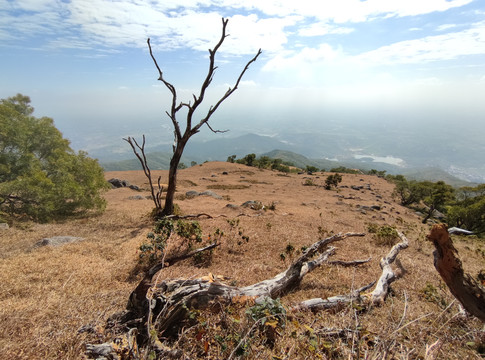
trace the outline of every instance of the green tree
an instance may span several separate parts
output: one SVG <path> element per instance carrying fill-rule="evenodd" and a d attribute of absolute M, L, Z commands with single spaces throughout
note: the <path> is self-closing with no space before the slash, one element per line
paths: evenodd
<path fill-rule="evenodd" d="M 393 192 L 393 196 L 398 198 L 402 206 L 408 206 L 414 203 L 419 203 L 424 196 L 423 192 L 424 188 L 421 184 L 414 180 L 408 181 L 405 177 L 401 175 L 396 176 L 391 179 L 396 185 Z"/>
<path fill-rule="evenodd" d="M 30 105 L 30 98 L 20 94 L 0 101 L 0 210 L 10 216 L 25 215 L 35 220 L 44 222 L 56 218 L 79 214 L 91 209 L 101 211 L 105 206 L 105 201 L 101 196 L 101 191 L 110 185 L 105 181 L 103 171 L 96 160 L 90 159 L 85 152 L 76 153 L 70 148 L 68 140 L 64 139 L 51 118 L 46 117 L 38 118 L 32 116 L 34 109 Z"/>
<path fill-rule="evenodd" d="M 255 165 L 256 155 L 253 153 L 249 154 L 247 154 L 244 158 L 236 160 L 237 163 L 244 164 L 251 167 Z"/>
<path fill-rule="evenodd" d="M 435 211 L 444 211 L 446 204 L 454 199 L 454 191 L 453 187 L 447 184 L 443 181 L 439 181 L 435 183 L 427 181 L 423 181 L 418 183 L 421 189 L 421 192 L 423 196 L 422 201 L 426 205 L 427 209 L 427 213 L 425 217 L 422 222 L 425 224 Z"/>
<path fill-rule="evenodd" d="M 267 169 L 271 167 L 271 165 L 272 159 L 267 156 L 262 156 L 257 160 L 257 164 L 258 168 L 265 169 Z"/>
<path fill-rule="evenodd" d="M 456 201 L 447 208 L 447 221 L 449 225 L 467 229 L 479 235 L 485 234 L 485 184 L 481 184 L 476 187 L 463 187 L 459 189 L 456 194 Z"/>
<path fill-rule="evenodd" d="M 306 165 L 306 167 L 305 171 L 313 173 L 316 172 L 320 171 L 319 170 L 317 167 L 310 165 Z"/>

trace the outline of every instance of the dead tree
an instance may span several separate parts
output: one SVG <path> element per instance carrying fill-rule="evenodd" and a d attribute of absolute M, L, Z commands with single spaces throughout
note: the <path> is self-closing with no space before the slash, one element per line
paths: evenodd
<path fill-rule="evenodd" d="M 159 75 L 158 80 L 162 82 L 171 93 L 172 98 L 170 111 L 165 111 L 170 119 L 174 128 L 174 136 L 173 155 L 170 162 L 168 181 L 168 187 L 166 190 L 166 196 L 163 208 L 159 207 L 161 205 L 156 203 L 157 216 L 165 216 L 173 214 L 173 204 L 176 187 L 177 175 L 178 167 L 185 147 L 190 138 L 198 132 L 203 125 L 207 125 L 212 132 L 216 133 L 224 131 L 215 130 L 210 126 L 209 121 L 211 117 L 219 107 L 238 87 L 243 76 L 253 62 L 255 62 L 261 53 L 261 48 L 257 53 L 246 65 L 239 75 L 233 87 L 228 89 L 222 97 L 213 105 L 209 109 L 205 115 L 199 121 L 194 121 L 194 115 L 199 106 L 203 103 L 207 90 L 213 79 L 217 67 L 215 64 L 215 56 L 227 36 L 226 30 L 228 19 L 222 18 L 222 33 L 220 38 L 213 50 L 209 49 L 209 68 L 206 76 L 198 95 L 193 94 L 193 102 L 182 102 L 178 103 L 176 87 L 166 80 L 153 54 L 149 37 L 147 41 L 149 49 L 150 55 L 158 71 Z M 177 116 L 182 109 L 186 109 L 185 129 L 182 128 L 177 118 Z M 140 161 L 144 164 L 141 158 L 137 156 Z"/>
<path fill-rule="evenodd" d="M 252 304 L 268 297 L 273 298 L 279 297 L 298 287 L 304 276 L 323 264 L 329 263 L 328 259 L 336 250 L 329 245 L 347 238 L 365 236 L 361 233 L 349 233 L 345 234 L 337 234 L 328 238 L 319 240 L 310 247 L 284 271 L 269 279 L 244 287 L 236 287 L 224 284 L 223 277 L 210 275 L 204 278 L 192 279 L 159 279 L 159 276 L 152 271 L 148 275 L 132 293 L 125 312 L 112 320 L 123 329 L 124 334 L 116 342 L 126 344 L 124 349 L 109 343 L 86 346 L 93 357 L 104 353 L 113 354 L 122 351 L 126 354 L 142 347 L 149 347 L 161 357 L 170 358 L 170 353 L 180 351 L 167 348 L 160 340 L 178 331 L 185 321 L 191 309 L 203 309 L 215 304 L 245 303 Z M 380 262 L 382 273 L 374 290 L 367 294 L 360 294 L 375 285 L 375 281 L 353 291 L 349 294 L 335 296 L 325 299 L 313 299 L 302 302 L 290 308 L 291 311 L 332 309 L 337 310 L 351 303 L 360 303 L 365 307 L 381 305 L 388 294 L 390 284 L 400 276 L 391 269 L 391 264 L 395 261 L 400 251 L 408 246 L 408 242 L 404 235 L 400 234 L 402 242 L 394 246 L 389 253 Z M 371 259 L 345 262 L 345 266 L 363 264 Z M 176 356 L 180 359 L 181 354 L 177 352 Z"/>
<path fill-rule="evenodd" d="M 485 289 L 469 275 L 464 272 L 461 261 L 457 256 L 458 253 L 452 242 L 445 224 L 433 225 L 428 239 L 433 242 L 436 249 L 434 252 L 434 266 L 442 278 L 449 288 L 451 292 L 460 302 L 467 311 L 485 323 Z"/>

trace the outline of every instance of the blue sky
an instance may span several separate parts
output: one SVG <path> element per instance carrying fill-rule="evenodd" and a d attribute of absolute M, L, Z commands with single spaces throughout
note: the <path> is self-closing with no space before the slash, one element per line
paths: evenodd
<path fill-rule="evenodd" d="M 171 142 L 170 124 L 164 113 L 170 99 L 168 91 L 157 80 L 158 74 L 148 54 L 146 40 L 150 36 L 155 54 L 167 80 L 178 88 L 181 100 L 190 101 L 192 93 L 197 92 L 207 69 L 208 49 L 213 47 L 220 36 L 222 17 L 229 18 L 228 36 L 216 59 L 219 65 L 208 99 L 213 101 L 230 87 L 245 64 L 261 47 L 263 54 L 247 73 L 240 87 L 215 115 L 212 123 L 215 128 L 231 129 L 234 133 L 248 131 L 274 135 L 280 128 L 296 122 L 317 131 L 328 121 L 391 126 L 399 121 L 419 124 L 425 121 L 445 126 L 452 124 L 485 132 L 485 2 L 481 0 L 319 0 L 182 0 L 178 1 L 124 0 L 115 1 L 99 0 L 0 0 L 0 99 L 19 93 L 30 95 L 37 114 L 53 117 L 58 127 L 77 148 L 87 148 L 105 140 L 108 133 L 119 141 L 121 136 L 148 134 L 163 142 Z"/>

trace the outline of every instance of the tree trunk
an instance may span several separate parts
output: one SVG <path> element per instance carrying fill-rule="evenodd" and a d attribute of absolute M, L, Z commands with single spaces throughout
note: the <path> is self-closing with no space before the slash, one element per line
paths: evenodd
<path fill-rule="evenodd" d="M 176 185 L 178 168 L 183 152 L 185 146 L 187 141 L 183 138 L 178 140 L 174 153 L 170 162 L 170 166 L 168 180 L 168 187 L 166 193 L 166 197 L 164 205 L 160 215 L 161 217 L 171 215 L 173 214 L 174 206 L 174 197 L 176 189 Z"/>
<path fill-rule="evenodd" d="M 433 225 L 433 227 L 427 238 L 434 243 L 436 249 L 433 254 L 434 256 L 434 266 L 449 288 L 451 292 L 460 302 L 467 311 L 485 323 L 485 289 L 469 275 L 464 273 L 460 259 L 456 255 L 458 253 L 452 242 L 445 224 Z"/>

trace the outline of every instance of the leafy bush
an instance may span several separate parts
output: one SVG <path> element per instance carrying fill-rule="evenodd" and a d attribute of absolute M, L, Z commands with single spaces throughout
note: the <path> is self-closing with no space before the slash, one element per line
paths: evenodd
<path fill-rule="evenodd" d="M 307 165 L 305 171 L 310 172 L 317 172 L 320 170 L 317 167 L 309 165 Z"/>
<path fill-rule="evenodd" d="M 360 170 L 352 169 L 343 166 L 339 166 L 341 167 L 338 167 L 330 169 L 330 172 L 341 173 L 356 174 L 360 174 L 361 172 Z"/>
<path fill-rule="evenodd" d="M 316 186 L 316 185 L 312 179 L 305 179 L 304 183 L 302 184 L 305 186 Z"/>
<path fill-rule="evenodd" d="M 368 225 L 368 231 L 374 233 L 374 238 L 376 245 L 383 246 L 392 246 L 396 244 L 399 239 L 399 236 L 396 229 L 388 225 L 377 226 L 377 230 L 373 225 Z"/>
<path fill-rule="evenodd" d="M 149 266 L 163 258 L 167 244 L 172 235 L 175 234 L 179 236 L 187 246 L 189 250 L 192 246 L 192 242 L 195 241 L 199 243 L 202 242 L 202 230 L 199 223 L 196 221 L 177 220 L 177 222 L 166 218 L 162 218 L 155 223 L 153 231 L 148 233 L 147 236 L 148 242 L 144 242 L 139 248 L 140 252 L 139 257 L 141 262 L 146 262 L 146 265 Z"/>
<path fill-rule="evenodd" d="M 326 178 L 325 183 L 325 189 L 329 190 L 333 187 L 337 188 L 339 183 L 342 181 L 342 177 L 340 174 L 336 173 L 331 175 L 330 175 Z"/>

